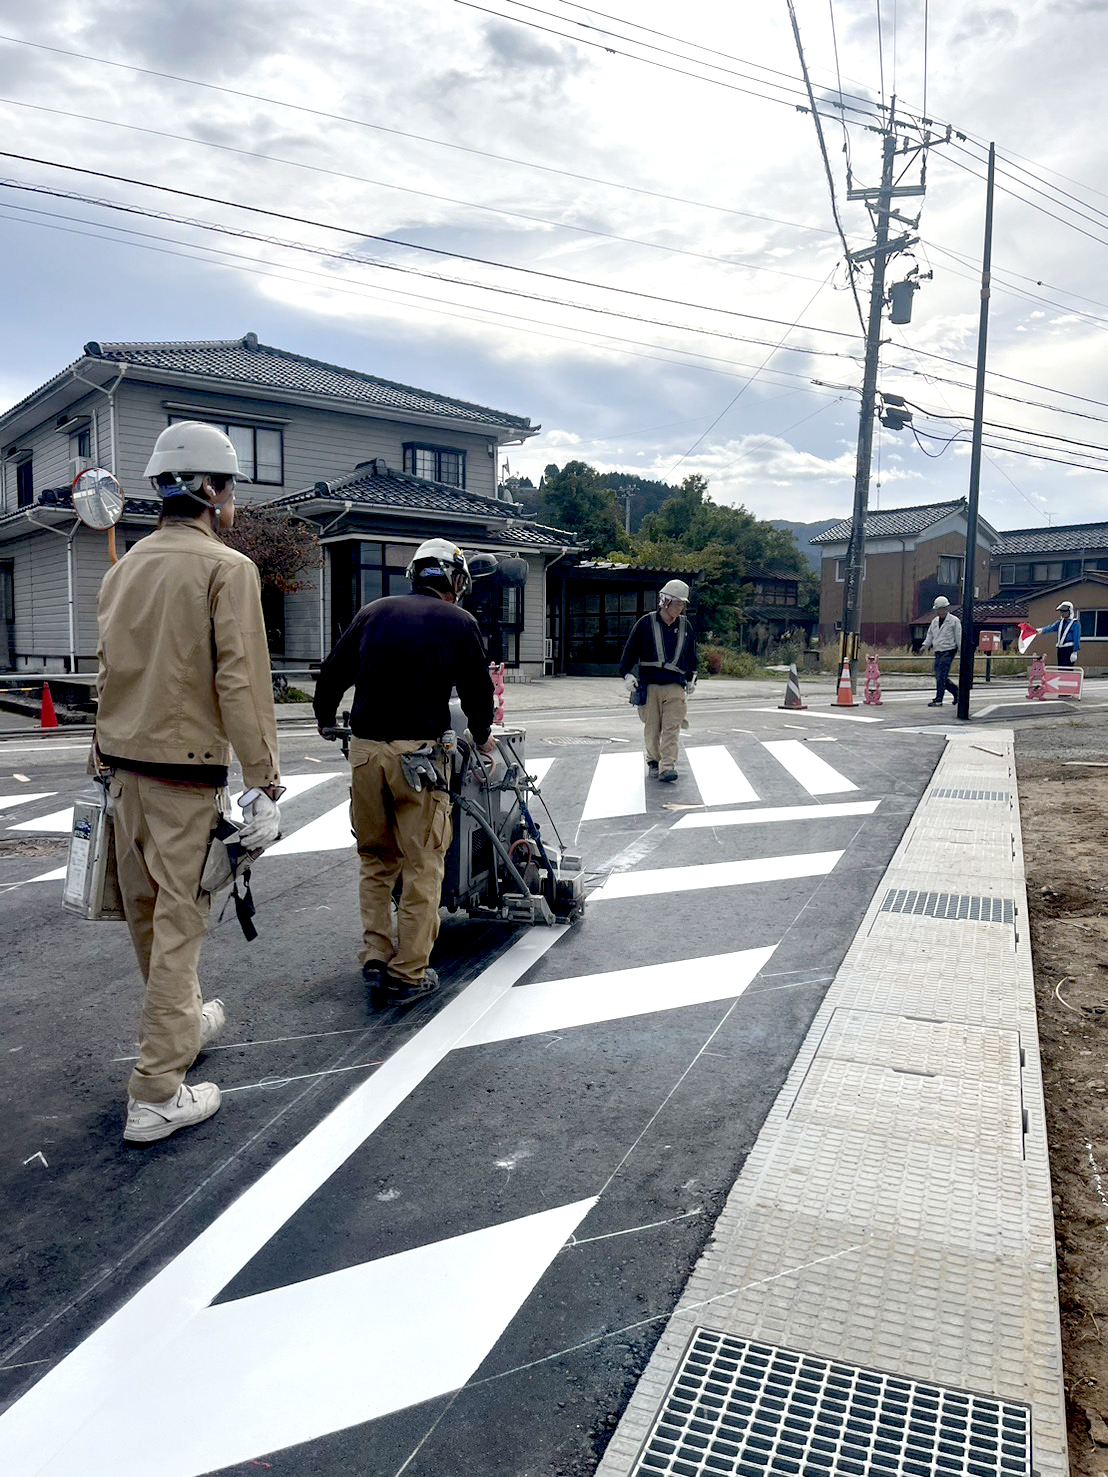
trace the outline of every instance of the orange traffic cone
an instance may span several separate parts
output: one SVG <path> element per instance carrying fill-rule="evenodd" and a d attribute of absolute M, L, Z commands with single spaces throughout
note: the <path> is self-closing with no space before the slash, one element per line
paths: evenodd
<path fill-rule="evenodd" d="M 838 685 L 835 705 L 846 707 L 856 706 L 850 672 L 849 661 L 843 660 Z"/>
<path fill-rule="evenodd" d="M 784 702 L 779 705 L 779 709 L 802 710 L 808 706 L 802 702 L 799 687 L 797 671 L 795 664 L 791 664 L 789 668 Z"/>
<path fill-rule="evenodd" d="M 48 684 L 43 683 L 40 726 L 43 729 L 53 729 L 59 726 Z"/>

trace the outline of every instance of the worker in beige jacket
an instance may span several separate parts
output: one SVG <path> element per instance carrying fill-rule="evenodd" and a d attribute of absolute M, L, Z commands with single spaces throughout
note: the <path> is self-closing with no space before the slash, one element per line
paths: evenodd
<path fill-rule="evenodd" d="M 153 1141 L 210 1117 L 220 1106 L 220 1090 L 213 1083 L 187 1084 L 184 1076 L 199 1052 L 225 1024 L 222 1001 L 202 1002 L 197 970 L 211 902 L 199 884 L 233 749 L 241 763 L 245 786 L 240 844 L 255 852 L 279 836 L 279 758 L 271 679 L 257 568 L 247 557 L 223 544 L 216 531 L 233 525 L 237 455 L 228 437 L 212 425 L 181 421 L 160 434 L 145 472 L 162 500 L 162 521 L 106 574 L 99 593 L 99 661 L 96 747 L 101 765 L 109 768 L 119 879 L 124 911 L 145 983 L 138 1061 L 130 1077 L 124 1139 L 135 1144 Z"/>

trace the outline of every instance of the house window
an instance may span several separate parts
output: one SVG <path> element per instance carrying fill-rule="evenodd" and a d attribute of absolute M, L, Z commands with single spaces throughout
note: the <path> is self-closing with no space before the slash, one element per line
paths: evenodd
<path fill-rule="evenodd" d="M 752 602 L 763 605 L 797 606 L 797 583 L 793 581 L 767 579 L 753 582 Z"/>
<path fill-rule="evenodd" d="M 1063 577 L 1063 561 L 1048 562 L 1036 563 L 1031 566 L 1031 583 L 1059 582 Z"/>
<path fill-rule="evenodd" d="M 33 460 L 29 458 L 17 464 L 16 471 L 17 507 L 21 508 L 31 506 L 34 500 L 33 472 Z"/>
<path fill-rule="evenodd" d="M 408 442 L 403 445 L 403 471 L 418 477 L 464 488 L 466 455 L 464 450 L 428 444 Z"/>
<path fill-rule="evenodd" d="M 1108 610 L 1084 610 L 1079 613 L 1080 627 L 1082 640 L 1091 639 L 1108 639 Z"/>
<path fill-rule="evenodd" d="M 839 583 L 844 583 L 848 566 L 848 561 L 844 558 L 842 559 L 836 559 L 835 580 Z M 862 579 L 866 579 L 866 566 L 868 561 L 863 559 Z"/>
<path fill-rule="evenodd" d="M 91 428 L 87 426 L 69 435 L 69 454 L 71 459 L 91 459 L 92 454 L 91 447 Z"/>
<path fill-rule="evenodd" d="M 937 581 L 940 586 L 959 588 L 962 582 L 963 556 L 939 556 Z"/>
<path fill-rule="evenodd" d="M 282 485 L 284 480 L 283 471 L 283 429 L 213 421 L 205 418 L 204 423 L 214 425 L 228 436 L 234 446 L 243 476 L 261 485 Z M 174 415 L 170 419 L 170 424 L 199 417 Z"/>

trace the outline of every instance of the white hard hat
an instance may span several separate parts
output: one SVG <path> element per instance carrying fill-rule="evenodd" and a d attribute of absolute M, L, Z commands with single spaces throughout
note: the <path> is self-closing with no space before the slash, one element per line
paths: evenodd
<path fill-rule="evenodd" d="M 444 577 L 453 588 L 455 579 L 459 577 L 463 580 L 462 594 L 470 589 L 472 581 L 467 562 L 461 549 L 445 538 L 433 538 L 422 543 L 416 550 L 406 570 L 406 577 L 414 583 L 417 576 L 430 577 L 437 575 Z"/>
<path fill-rule="evenodd" d="M 152 479 L 167 474 L 186 480 L 207 475 L 233 475 L 240 480 L 250 480 L 242 477 L 234 446 L 229 437 L 215 426 L 195 421 L 181 421 L 171 425 L 158 436 L 143 475 Z"/>
<path fill-rule="evenodd" d="M 678 600 L 687 603 L 690 597 L 689 586 L 684 582 L 676 578 L 667 582 L 659 593 L 659 598 L 665 600 Z"/>
<path fill-rule="evenodd" d="M 1074 607 L 1072 602 L 1068 600 L 1064 600 L 1055 608 L 1059 611 L 1066 609 L 1072 611 Z"/>
<path fill-rule="evenodd" d="M 946 609 L 950 607 L 950 602 L 948 598 L 940 595 L 941 596 L 936 597 L 933 604 L 933 609 Z"/>

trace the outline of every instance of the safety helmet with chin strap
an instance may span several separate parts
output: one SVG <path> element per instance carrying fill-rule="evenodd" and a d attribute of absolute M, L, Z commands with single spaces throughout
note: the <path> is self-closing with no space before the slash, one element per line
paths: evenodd
<path fill-rule="evenodd" d="M 1063 600 L 1056 608 L 1059 612 L 1067 610 L 1072 614 L 1074 610 L 1074 606 L 1072 602 L 1068 600 Z"/>
<path fill-rule="evenodd" d="M 455 594 L 465 595 L 471 587 L 472 581 L 466 558 L 460 548 L 444 538 L 433 538 L 422 543 L 416 550 L 406 570 L 406 577 L 415 585 L 421 582 L 434 583 L 444 580 Z M 461 589 L 456 588 L 460 579 Z"/>
<path fill-rule="evenodd" d="M 238 480 L 248 480 L 241 473 L 234 445 L 226 434 L 213 425 L 194 421 L 181 421 L 170 425 L 158 436 L 144 473 L 160 496 L 191 494 L 204 503 L 202 485 L 205 477 L 222 478 L 233 476 Z"/>
<path fill-rule="evenodd" d="M 659 603 L 673 600 L 688 603 L 690 596 L 689 586 L 683 581 L 676 579 L 672 579 L 665 584 L 659 593 Z"/>

